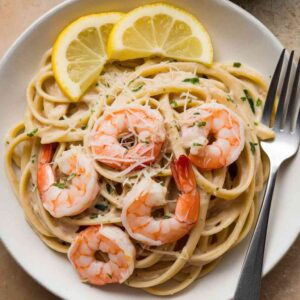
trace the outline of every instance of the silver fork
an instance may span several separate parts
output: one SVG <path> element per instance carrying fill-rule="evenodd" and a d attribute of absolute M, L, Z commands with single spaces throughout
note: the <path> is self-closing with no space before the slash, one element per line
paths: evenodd
<path fill-rule="evenodd" d="M 275 140 L 261 141 L 260 143 L 261 147 L 269 157 L 270 163 L 270 172 L 262 204 L 255 229 L 246 255 L 234 297 L 234 300 L 259 300 L 264 252 L 268 222 L 272 198 L 278 170 L 284 161 L 295 155 L 299 147 L 300 133 L 300 123 L 299 108 L 300 96 L 297 100 L 297 94 L 300 72 L 300 58 L 299 60 L 293 82 L 290 97 L 287 97 L 290 76 L 292 67 L 294 51 L 291 52 L 285 74 L 275 118 L 273 123 L 272 115 L 278 84 L 285 55 L 285 48 L 281 54 L 277 65 L 269 88 L 262 120 L 263 124 L 272 127 L 276 134 Z"/>

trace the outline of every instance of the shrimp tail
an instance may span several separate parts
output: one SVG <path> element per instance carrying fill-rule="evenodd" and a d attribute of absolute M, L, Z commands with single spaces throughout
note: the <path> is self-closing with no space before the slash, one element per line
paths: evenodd
<path fill-rule="evenodd" d="M 190 161 L 187 156 L 183 155 L 182 155 L 177 159 L 179 160 L 174 160 L 171 164 L 171 171 L 177 186 L 180 192 L 184 193 L 188 193 L 196 189 L 196 181 L 193 169 L 191 164 Z"/>
<path fill-rule="evenodd" d="M 199 214 L 200 206 L 200 197 L 198 192 L 196 188 L 192 192 L 180 195 L 177 201 L 177 203 L 175 211 L 175 215 L 178 221 L 186 223 L 189 224 L 193 224 L 197 222 Z"/>
<path fill-rule="evenodd" d="M 172 162 L 171 167 L 172 173 L 176 183 L 177 187 L 182 194 L 178 197 L 175 213 L 176 217 L 180 222 L 184 222 L 190 224 L 194 224 L 197 220 L 199 215 L 200 197 L 197 188 L 196 181 L 193 169 L 191 164 L 189 160 L 186 155 L 181 155 L 177 161 Z"/>
<path fill-rule="evenodd" d="M 40 194 L 48 190 L 51 185 L 55 182 L 55 179 L 53 174 L 52 169 L 49 163 L 51 162 L 55 151 L 56 145 L 56 144 L 52 143 L 54 144 L 46 144 L 42 145 L 38 160 L 37 179 L 37 183 Z"/>
<path fill-rule="evenodd" d="M 42 145 L 42 148 L 40 152 L 39 159 L 39 164 L 46 164 L 51 162 L 55 151 L 56 145 L 57 144 L 54 143 L 50 144 L 46 144 Z"/>

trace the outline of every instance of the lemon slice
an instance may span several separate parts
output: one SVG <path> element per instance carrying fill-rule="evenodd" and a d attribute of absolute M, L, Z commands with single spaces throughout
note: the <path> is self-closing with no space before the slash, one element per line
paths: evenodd
<path fill-rule="evenodd" d="M 200 22 L 192 15 L 178 8 L 165 4 L 158 3 L 142 6 L 133 10 L 124 16 L 114 27 L 110 35 L 108 43 L 108 55 L 110 59 L 125 60 L 158 55 L 186 61 L 195 61 L 210 65 L 213 60 L 213 47 L 209 36 L 206 30 Z"/>
<path fill-rule="evenodd" d="M 59 35 L 53 47 L 52 58 L 52 64 L 55 78 L 63 92 L 71 99 L 77 101 L 80 97 L 96 79 L 103 67 L 107 59 L 106 47 L 109 34 L 115 23 L 120 20 L 123 14 L 115 12 L 109 13 L 95 14 L 82 17 L 78 19 L 66 27 Z"/>

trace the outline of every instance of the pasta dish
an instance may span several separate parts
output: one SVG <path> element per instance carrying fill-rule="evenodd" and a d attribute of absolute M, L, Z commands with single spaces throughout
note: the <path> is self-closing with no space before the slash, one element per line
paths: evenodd
<path fill-rule="evenodd" d="M 181 57 L 175 46 L 166 47 L 165 55 L 152 55 L 150 50 L 131 52 L 127 56 L 116 45 L 112 52 L 103 58 L 75 60 L 75 53 L 92 52 L 94 45 L 87 49 L 89 35 L 78 35 L 79 43 L 72 42 L 66 52 L 68 60 L 65 70 L 69 71 L 69 90 L 61 74 L 60 44 L 66 43 L 62 33 L 53 47 L 44 54 L 39 69 L 27 88 L 27 103 L 24 118 L 8 133 L 6 160 L 7 173 L 30 226 L 45 244 L 55 251 L 66 254 L 82 281 L 97 285 L 124 283 L 130 287 L 141 288 L 154 295 L 171 295 L 179 292 L 214 269 L 223 256 L 245 238 L 254 224 L 259 205 L 258 198 L 269 173 L 268 163 L 259 146 L 259 140 L 273 137 L 274 133 L 260 122 L 268 85 L 259 73 L 239 62 L 223 63 Z M 109 26 L 103 25 L 102 44 L 115 42 L 109 32 L 118 39 L 123 25 L 140 11 L 137 9 L 124 16 L 119 16 Z M 159 4 L 143 7 L 149 10 L 167 6 Z M 80 78 L 89 78 L 79 85 Z M 95 37 L 89 24 L 89 33 Z"/>

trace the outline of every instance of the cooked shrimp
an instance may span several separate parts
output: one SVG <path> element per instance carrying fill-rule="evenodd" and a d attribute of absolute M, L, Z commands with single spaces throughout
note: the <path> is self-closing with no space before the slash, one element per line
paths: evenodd
<path fill-rule="evenodd" d="M 114 109 L 105 113 L 95 124 L 90 137 L 90 144 L 97 160 L 111 167 L 119 170 L 123 170 L 135 164 L 137 165 L 137 168 L 141 168 L 141 165 L 149 165 L 157 159 L 165 139 L 165 130 L 162 116 L 158 111 L 141 105 L 128 105 L 121 108 Z"/>
<path fill-rule="evenodd" d="M 182 155 L 177 161 L 171 164 L 172 173 L 176 183 L 177 187 L 181 193 L 178 198 L 176 204 L 175 213 L 160 219 L 153 218 L 151 215 L 153 208 L 159 208 L 167 203 L 165 199 L 167 189 L 158 183 L 149 178 L 144 178 L 128 193 L 124 199 L 124 204 L 121 217 L 123 225 L 126 229 L 130 236 L 149 245 L 160 245 L 176 241 L 188 233 L 198 220 L 199 212 L 200 199 L 196 184 L 195 176 L 192 169 L 191 164 L 186 156 Z"/>
<path fill-rule="evenodd" d="M 39 154 L 37 174 L 37 185 L 43 205 L 48 212 L 54 217 L 59 218 L 65 216 L 71 216 L 79 214 L 90 206 L 93 202 L 99 190 L 98 180 L 98 176 L 93 166 L 92 160 L 86 156 L 81 147 L 74 147 L 71 149 L 66 151 L 56 160 L 60 171 L 68 176 L 64 182 L 56 182 L 55 175 L 52 166 L 52 160 L 55 150 L 55 144 L 46 144 L 42 146 Z"/>
<path fill-rule="evenodd" d="M 135 255 L 135 249 L 127 234 L 117 227 L 108 225 L 102 226 L 96 225 L 98 226 L 90 226 L 78 234 L 68 250 L 68 257 L 72 264 L 79 274 L 82 280 L 97 285 L 103 285 L 111 283 L 122 283 L 131 275 L 134 269 Z M 96 257 L 97 252 L 108 254 L 109 260 L 106 262 L 99 260 Z"/>
<path fill-rule="evenodd" d="M 239 158 L 239 156 L 244 147 L 245 141 L 245 131 L 243 122 L 236 113 L 232 111 L 223 105 L 215 103 L 207 103 L 186 111 L 183 115 L 181 130 L 181 134 L 183 146 L 190 149 L 189 158 L 193 164 L 204 170 L 217 169 L 229 165 Z"/>

